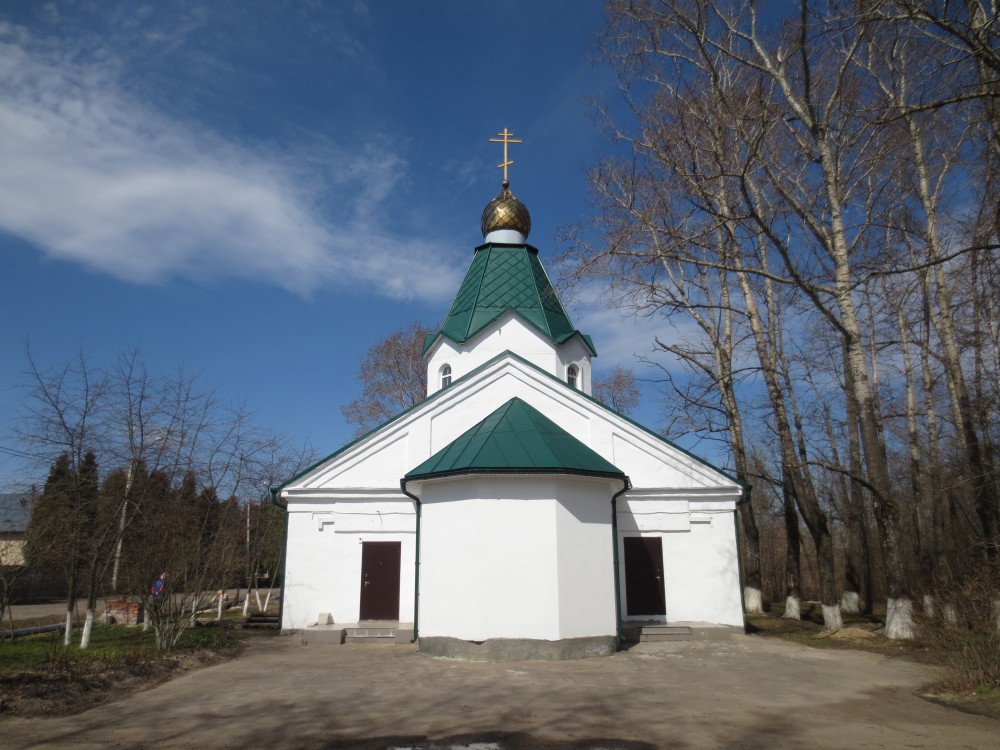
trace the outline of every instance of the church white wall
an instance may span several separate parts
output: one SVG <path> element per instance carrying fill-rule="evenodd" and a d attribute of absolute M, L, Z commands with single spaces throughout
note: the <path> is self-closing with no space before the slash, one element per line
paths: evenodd
<path fill-rule="evenodd" d="M 301 628 L 313 623 L 320 612 L 332 612 L 339 623 L 356 620 L 360 596 L 360 539 L 375 541 L 395 532 L 403 543 L 400 617 L 412 618 L 413 529 L 385 529 L 390 507 L 402 508 L 413 517 L 412 502 L 400 493 L 399 478 L 514 396 L 520 397 L 631 476 L 633 488 L 618 500 L 620 533 L 663 534 L 669 618 L 735 624 L 742 623 L 732 511 L 741 491 L 733 481 L 579 395 L 574 397 L 564 386 L 516 359 L 501 359 L 466 382 L 449 389 L 378 432 L 334 456 L 287 485 L 281 492 L 290 509 L 284 628 Z M 515 560 L 514 550 L 531 538 L 535 546 L 549 546 L 565 532 L 552 490 L 549 496 L 552 520 L 545 535 L 493 540 L 493 554 Z M 344 514 L 332 528 L 319 531 L 314 513 Z M 556 615 L 546 623 L 547 633 L 562 633 L 563 622 Z M 356 510 L 367 503 L 369 507 L 347 525 L 349 504 Z M 596 549 L 609 550 L 610 540 L 598 542 Z M 565 583 L 560 561 L 554 573 Z"/>
<path fill-rule="evenodd" d="M 289 503 L 285 586 L 283 592 L 282 629 L 301 629 L 315 623 L 320 613 L 330 613 L 335 623 L 353 623 L 358 621 L 360 611 L 362 543 L 368 541 L 397 541 L 401 543 L 400 600 L 400 622 L 410 622 L 413 617 L 415 543 L 415 515 L 411 501 L 389 502 L 382 500 L 366 501 L 360 498 L 349 501 L 327 503 L 307 502 Z"/>
<path fill-rule="evenodd" d="M 626 592 L 623 539 L 628 536 L 658 537 L 662 538 L 667 622 L 693 621 L 736 626 L 743 625 L 742 602 L 740 596 L 738 560 L 733 513 L 736 505 L 732 502 L 717 499 L 704 502 L 677 499 L 630 501 L 624 503 L 619 499 L 619 555 L 622 562 L 620 574 L 621 611 L 627 622 Z M 681 511 L 683 505 L 689 505 L 688 514 Z"/>
<path fill-rule="evenodd" d="M 556 547 L 553 543 L 555 528 L 555 503 L 551 482 L 535 479 L 506 479 L 501 486 L 474 477 L 426 484 L 422 495 L 421 576 L 419 632 L 421 636 L 447 636 L 475 642 L 492 638 L 533 638 L 555 640 L 559 638 Z M 502 496 L 497 496 L 497 487 L 502 486 Z"/>
<path fill-rule="evenodd" d="M 556 504 L 557 551 L 559 611 L 559 633 L 561 638 L 568 638 L 616 634 L 616 629 L 612 528 L 611 521 L 611 495 L 622 487 L 619 481 L 614 488 L 610 483 L 566 479 L 560 481 L 560 502 Z"/>
<path fill-rule="evenodd" d="M 421 588 L 419 628 L 421 636 L 448 636 L 476 642 L 490 638 L 554 639 L 615 634 L 615 617 L 610 505 L 611 482 L 559 477 L 475 477 L 424 483 L 422 490 Z"/>
<path fill-rule="evenodd" d="M 577 388 L 588 395 L 592 395 L 592 375 L 591 356 L 589 351 L 579 337 L 575 337 L 561 344 L 556 350 L 559 360 L 559 368 L 555 375 L 561 380 L 566 381 L 569 365 L 577 365 L 579 372 L 579 380 Z"/>
<path fill-rule="evenodd" d="M 591 365 L 589 352 L 579 338 L 574 338 L 557 346 L 517 315 L 509 312 L 462 345 L 442 337 L 428 358 L 428 396 L 441 389 L 441 368 L 446 364 L 451 367 L 453 381 L 472 371 L 505 351 L 511 351 L 561 380 L 565 380 L 568 366 L 575 363 L 580 371 L 580 382 L 578 386 L 584 393 L 591 394 Z"/>
<path fill-rule="evenodd" d="M 740 592 L 738 559 L 736 553 L 734 518 L 731 512 L 717 512 L 708 515 L 712 522 L 693 523 L 690 534 L 670 534 L 664 541 L 664 561 L 668 586 L 666 603 L 670 621 L 690 621 L 742 626 L 744 622 Z"/>
<path fill-rule="evenodd" d="M 453 402 L 438 411 L 429 418 L 429 456 L 448 445 L 476 422 L 468 420 L 470 413 L 480 414 L 477 421 L 515 397 L 521 398 L 551 418 L 576 437 L 586 443 L 591 431 L 591 421 L 584 412 L 569 405 L 553 403 L 550 398 L 538 393 L 526 383 L 517 377 L 491 380 L 479 390 L 455 395 Z M 559 410 L 559 419 L 552 415 L 553 410 Z"/>

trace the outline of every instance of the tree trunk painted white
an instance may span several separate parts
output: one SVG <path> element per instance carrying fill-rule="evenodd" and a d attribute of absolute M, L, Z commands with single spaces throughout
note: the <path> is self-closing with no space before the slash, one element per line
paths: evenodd
<path fill-rule="evenodd" d="M 748 614 L 759 614 L 763 612 L 763 601 L 762 592 L 760 588 L 749 586 L 745 586 L 744 591 L 745 610 Z"/>
<path fill-rule="evenodd" d="M 266 612 L 273 594 L 273 587 L 270 587 L 265 598 L 263 610 L 262 611 Z"/>
<path fill-rule="evenodd" d="M 262 608 L 260 596 L 260 592 L 259 588 L 255 588 L 254 591 L 258 612 L 263 612 Z"/>
<path fill-rule="evenodd" d="M 786 598 L 784 614 L 782 616 L 783 619 L 801 620 L 800 601 L 798 597 L 788 596 Z"/>
<path fill-rule="evenodd" d="M 850 614 L 855 615 L 860 614 L 860 594 L 856 591 L 849 591 L 845 590 L 842 594 L 841 601 L 841 611 L 845 614 Z"/>
<path fill-rule="evenodd" d="M 143 614 L 143 623 L 142 632 L 149 632 L 151 625 L 151 612 L 149 608 L 145 606 Z"/>
<path fill-rule="evenodd" d="M 890 639 L 910 640 L 914 638 L 912 610 L 912 603 L 909 597 L 887 598 L 887 612 L 885 634 Z"/>
<path fill-rule="evenodd" d="M 67 646 L 71 645 L 72 634 L 73 614 L 71 610 L 67 610 L 64 633 L 64 639 L 63 643 Z"/>
<path fill-rule="evenodd" d="M 843 622 L 840 608 L 837 604 L 831 605 L 822 604 L 822 608 L 824 623 L 824 630 L 832 632 L 838 630 L 843 627 Z"/>
<path fill-rule="evenodd" d="M 811 535 L 816 549 L 820 588 L 820 598 L 826 612 L 828 607 L 836 611 L 840 596 L 837 590 L 833 541 L 826 515 L 819 502 L 812 479 L 805 460 L 807 451 L 803 435 L 802 422 L 787 362 L 782 358 L 775 322 L 778 312 L 770 288 L 766 286 L 765 305 L 766 316 L 760 313 L 753 288 L 747 274 L 741 271 L 736 275 L 743 292 L 749 326 L 753 334 L 761 370 L 767 389 L 778 433 L 782 474 Z M 830 624 L 823 618 L 828 630 L 840 628 L 839 610 Z"/>
<path fill-rule="evenodd" d="M 851 374 L 850 381 L 851 392 L 844 395 L 855 400 L 868 480 L 883 550 L 888 591 L 895 604 L 894 627 L 886 630 L 889 637 L 912 638 L 912 615 L 909 597 L 909 578 L 903 556 L 905 541 L 900 525 L 898 501 L 894 495 L 885 443 L 879 431 L 879 413 L 868 370 L 854 294 L 856 283 L 851 253 L 842 169 L 837 156 L 837 130 L 826 117 L 838 109 L 833 103 L 816 108 L 811 100 L 814 90 L 810 88 L 803 92 L 794 89 L 797 78 L 789 75 L 763 47 L 759 38 L 751 36 L 760 61 L 781 89 L 787 102 L 813 135 L 804 151 L 814 150 L 827 205 L 814 233 L 828 255 L 835 290 L 836 324 L 846 348 L 845 359 Z M 809 215 L 812 207 L 801 201 L 792 200 L 793 208 L 803 216 Z M 835 316 L 832 309 L 821 302 L 817 308 L 829 318 Z M 849 55 L 859 48 L 851 44 Z"/>
<path fill-rule="evenodd" d="M 934 598 L 929 594 L 925 594 L 922 599 L 922 604 L 924 615 L 928 618 L 933 618 L 935 614 L 935 607 Z"/>
<path fill-rule="evenodd" d="M 218 596 L 217 615 L 216 619 L 221 621 L 223 610 L 223 592 L 220 591 Z"/>
<path fill-rule="evenodd" d="M 89 647 L 91 638 L 95 614 L 95 609 L 87 607 L 86 616 L 84 625 L 81 636 L 80 647 L 82 649 L 86 649 Z"/>
<path fill-rule="evenodd" d="M 250 599 L 250 592 L 248 588 L 244 601 L 242 614 L 245 618 L 248 614 Z"/>
<path fill-rule="evenodd" d="M 190 625 L 194 626 L 196 622 L 198 610 L 199 603 L 199 599 L 196 595 L 192 601 L 191 610 Z"/>
<path fill-rule="evenodd" d="M 957 611 L 955 605 L 952 603 L 946 603 L 942 609 L 942 615 L 945 622 L 951 626 L 956 626 L 958 622 Z"/>

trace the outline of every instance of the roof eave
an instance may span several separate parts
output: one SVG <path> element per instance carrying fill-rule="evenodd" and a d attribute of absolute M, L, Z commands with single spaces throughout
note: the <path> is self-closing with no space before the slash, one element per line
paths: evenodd
<path fill-rule="evenodd" d="M 520 475 L 543 476 L 573 476 L 597 479 L 623 481 L 631 487 L 630 478 L 622 472 L 606 472 L 597 470 L 545 467 L 467 467 L 458 469 L 450 469 L 438 472 L 427 472 L 419 474 L 408 474 L 403 478 L 408 482 L 424 482 L 439 479 L 467 476 L 503 476 Z"/>
<path fill-rule="evenodd" d="M 425 340 L 425 345 L 422 353 L 426 357 L 442 337 L 460 345 L 464 345 L 509 313 L 516 317 L 538 333 L 552 344 L 560 346 L 575 337 L 579 337 L 583 344 L 592 356 L 598 356 L 596 350 L 589 336 L 576 329 L 557 337 L 551 335 L 521 313 L 513 306 L 506 308 L 488 321 L 480 326 L 473 332 L 468 334 L 463 338 L 457 338 L 443 330 L 438 331 L 429 342 Z"/>

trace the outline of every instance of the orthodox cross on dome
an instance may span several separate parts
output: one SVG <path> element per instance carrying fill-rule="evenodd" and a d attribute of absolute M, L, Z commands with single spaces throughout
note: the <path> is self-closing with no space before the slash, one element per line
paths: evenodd
<path fill-rule="evenodd" d="M 503 163 L 496 165 L 504 170 L 503 187 L 506 188 L 509 186 L 508 173 L 507 169 L 509 165 L 513 165 L 513 161 L 508 159 L 508 144 L 513 143 L 522 143 L 521 140 L 512 138 L 513 134 L 505 127 L 501 133 L 497 133 L 500 138 L 490 138 L 490 142 L 504 143 L 504 150 Z"/>

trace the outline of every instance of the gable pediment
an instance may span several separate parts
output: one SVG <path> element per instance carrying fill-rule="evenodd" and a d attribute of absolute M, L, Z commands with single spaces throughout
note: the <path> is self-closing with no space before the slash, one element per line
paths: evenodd
<path fill-rule="evenodd" d="M 649 487 L 716 491 L 728 495 L 738 495 L 741 489 L 736 480 L 594 400 L 513 353 L 505 352 L 363 437 L 337 451 L 277 489 L 283 497 L 319 491 L 342 492 L 367 489 L 399 492 L 399 482 L 405 475 L 511 399 L 518 397 L 629 476 L 635 488 Z"/>

